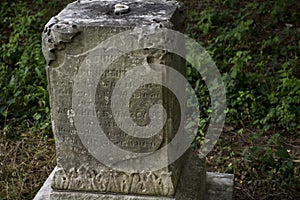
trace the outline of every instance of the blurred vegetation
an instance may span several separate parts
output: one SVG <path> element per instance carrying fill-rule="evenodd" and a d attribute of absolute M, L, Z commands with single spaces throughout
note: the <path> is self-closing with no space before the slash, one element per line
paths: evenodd
<path fill-rule="evenodd" d="M 37 0 L 35 1 L 1 1 L 0 4 L 1 33 L 0 38 L 1 43 L 0 50 L 0 86 L 1 90 L 0 99 L 0 134 L 15 137 L 19 135 L 24 130 L 30 128 L 31 132 L 39 131 L 49 135 L 50 130 L 50 120 L 49 109 L 46 74 L 45 69 L 45 61 L 41 49 L 41 33 L 45 24 L 50 18 L 67 4 L 67 1 L 63 3 L 52 1 Z"/>
<path fill-rule="evenodd" d="M 187 34 L 196 39 L 212 56 L 222 74 L 227 90 L 227 116 L 225 129 L 216 148 L 207 158 L 212 170 L 223 172 L 235 173 L 236 179 L 235 187 L 237 199 L 300 199 L 299 187 L 300 183 L 300 81 L 300 2 L 296 0 L 252 1 L 222 0 L 204 0 L 200 1 L 184 1 L 187 5 L 188 11 Z M 188 72 L 189 81 L 198 89 L 199 99 L 202 106 L 203 116 L 198 123 L 204 130 L 209 123 L 209 104 L 208 91 L 200 76 L 189 65 Z M 204 133 L 200 130 L 198 139 L 200 143 Z"/>
<path fill-rule="evenodd" d="M 55 150 L 51 130 L 46 73 L 45 68 L 46 64 L 41 49 L 41 33 L 45 24 L 51 17 L 59 12 L 68 2 L 38 0 L 32 1 L 15 1 L 5 0 L 0 2 L 0 18 L 1 22 L 0 27 L 0 87 L 1 91 L 0 96 L 0 199 L 32 199 L 37 191 L 41 186 L 55 165 Z"/>
<path fill-rule="evenodd" d="M 187 34 L 198 41 L 208 51 L 215 61 L 222 75 L 227 91 L 227 117 L 224 131 L 215 149 L 207 158 L 208 165 L 211 171 L 235 173 L 235 192 L 238 199 L 300 199 L 299 187 L 300 183 L 300 117 L 300 61 L 300 3 L 296 0 L 251 1 L 241 0 L 216 0 L 190 1 L 184 0 L 188 10 Z M 55 164 L 53 137 L 51 131 L 45 62 L 41 50 L 41 32 L 47 21 L 61 10 L 68 2 L 38 0 L 32 1 L 12 1 L 5 0 L 0 2 L 0 42 L 0 149 L 0 199 L 32 199 Z M 199 74 L 188 65 L 187 75 L 189 80 L 197 90 L 203 115 L 199 122 L 199 143 L 209 120 L 209 98 L 208 91 Z"/>

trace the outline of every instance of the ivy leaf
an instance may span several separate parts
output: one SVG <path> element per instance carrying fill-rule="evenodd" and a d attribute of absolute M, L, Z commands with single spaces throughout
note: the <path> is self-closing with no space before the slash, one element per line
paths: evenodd
<path fill-rule="evenodd" d="M 276 155 L 281 159 L 286 159 L 290 158 L 290 156 L 286 149 L 286 148 L 281 147 L 277 150 Z"/>

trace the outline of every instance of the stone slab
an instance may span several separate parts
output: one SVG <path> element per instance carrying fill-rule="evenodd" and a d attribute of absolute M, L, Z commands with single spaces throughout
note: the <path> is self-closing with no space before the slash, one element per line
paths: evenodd
<path fill-rule="evenodd" d="M 192 156 L 187 162 L 183 171 L 176 193 L 175 197 L 168 197 L 133 195 L 108 194 L 92 193 L 81 192 L 63 191 L 54 191 L 51 187 L 51 183 L 54 173 L 57 168 L 52 172 L 34 199 L 35 200 L 57 200 L 61 199 L 92 200 L 189 200 L 204 199 L 198 196 L 204 196 L 205 200 L 233 200 L 233 191 L 234 175 L 232 174 L 206 172 L 206 186 L 205 190 L 201 185 L 203 179 L 202 170 L 205 170 L 205 166 L 201 166 L 199 159 Z"/>
<path fill-rule="evenodd" d="M 235 175 L 229 174 L 219 173 L 207 172 L 207 188 L 205 194 L 205 200 L 233 200 L 233 176 Z M 156 199 L 163 200 L 175 200 L 174 198 L 164 197 L 139 196 L 127 195 L 113 195 L 105 194 L 102 199 L 113 200 L 158 200 Z M 44 184 L 34 199 L 35 200 L 50 200 L 50 193 L 53 192 L 51 186 L 51 182 L 54 174 L 54 170 Z M 66 197 L 60 199 L 91 199 L 89 200 L 97 199 L 101 199 L 98 194 L 88 193 L 66 192 L 59 192 L 62 196 Z"/>
<path fill-rule="evenodd" d="M 226 200 L 230 200 L 234 199 L 233 185 L 234 183 L 234 174 L 220 173 L 207 172 L 206 179 L 206 187 L 205 200 L 218 200 L 222 199 Z"/>

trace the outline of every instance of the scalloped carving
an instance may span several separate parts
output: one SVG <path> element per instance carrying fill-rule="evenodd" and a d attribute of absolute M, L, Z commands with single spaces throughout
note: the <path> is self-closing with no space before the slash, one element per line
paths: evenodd
<path fill-rule="evenodd" d="M 77 24 L 72 21 L 60 21 L 57 17 L 53 17 L 46 25 L 43 32 L 42 37 L 42 49 L 43 53 L 48 65 L 54 60 L 56 59 L 55 55 L 54 53 L 56 49 L 60 50 L 65 48 L 65 43 L 67 43 L 71 42 L 74 37 L 80 33 L 80 29 L 79 31 Z"/>
<path fill-rule="evenodd" d="M 174 194 L 174 189 L 171 178 L 172 172 L 164 172 L 166 171 L 156 172 L 132 173 L 121 172 L 109 170 L 103 170 L 98 173 L 93 170 L 87 168 L 83 166 L 77 168 L 72 168 L 68 171 L 63 169 L 59 169 L 55 174 L 52 183 L 52 188 L 60 190 L 85 191 L 89 191 L 109 193 L 139 194 L 150 195 L 155 195 L 170 196 Z"/>

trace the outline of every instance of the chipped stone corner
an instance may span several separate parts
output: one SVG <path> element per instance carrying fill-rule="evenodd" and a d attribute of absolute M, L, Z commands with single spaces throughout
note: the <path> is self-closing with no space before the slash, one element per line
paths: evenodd
<path fill-rule="evenodd" d="M 60 50 L 64 49 L 65 45 L 65 43 L 67 43 L 71 42 L 74 37 L 78 34 L 80 33 L 79 27 L 78 26 L 75 22 L 70 20 L 68 21 L 63 20 L 65 21 L 60 20 L 56 17 L 53 17 L 46 25 L 43 31 L 42 36 L 42 51 L 48 65 L 50 64 L 50 62 L 56 59 L 55 52 L 56 50 Z"/>

